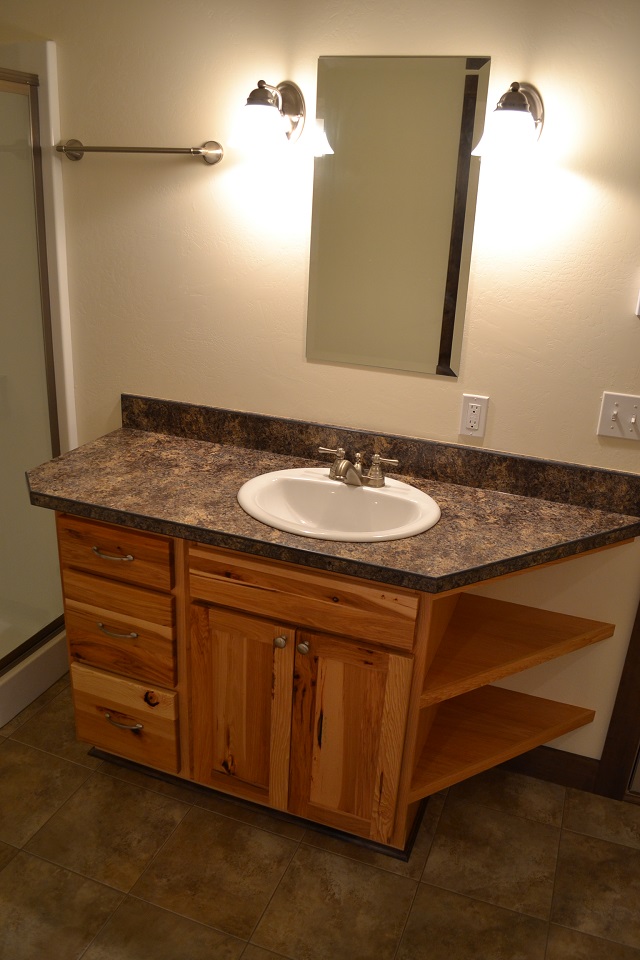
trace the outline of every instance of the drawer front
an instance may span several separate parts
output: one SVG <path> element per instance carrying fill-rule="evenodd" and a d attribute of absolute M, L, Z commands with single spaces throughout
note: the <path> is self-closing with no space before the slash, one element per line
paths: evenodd
<path fill-rule="evenodd" d="M 70 601 L 65 604 L 65 623 L 70 655 L 73 661 L 83 662 L 134 678 L 171 687 L 175 686 L 177 677 L 175 641 L 173 637 L 162 636 L 152 625 L 122 617 L 110 611 L 103 611 L 96 608 L 84 609 L 82 605 Z"/>
<path fill-rule="evenodd" d="M 65 626 L 72 660 L 84 662 L 134 678 L 171 687 L 176 683 L 176 658 L 174 597 L 103 579 L 74 570 L 66 569 L 63 574 L 65 609 Z"/>
<path fill-rule="evenodd" d="M 302 626 L 310 627 L 408 651 L 412 649 L 419 602 L 419 593 L 359 579 L 330 574 L 278 561 L 269 560 L 193 543 L 189 547 L 189 580 L 192 599 L 206 601 Z"/>
<path fill-rule="evenodd" d="M 152 688 L 78 664 L 72 664 L 70 669 L 75 709 L 76 731 L 78 738 L 99 748 L 142 764 L 174 773 L 179 772 L 178 706 L 176 693 L 157 687 Z"/>
<path fill-rule="evenodd" d="M 173 545 L 171 539 L 127 528 L 71 516 L 57 514 L 57 524 L 61 566 L 85 570 L 107 577 L 163 591 L 171 591 L 173 584 Z"/>

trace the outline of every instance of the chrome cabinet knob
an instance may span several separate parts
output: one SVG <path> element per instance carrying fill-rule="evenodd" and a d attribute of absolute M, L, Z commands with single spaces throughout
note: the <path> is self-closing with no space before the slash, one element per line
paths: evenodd
<path fill-rule="evenodd" d="M 287 644 L 287 638 L 284 636 L 279 636 L 274 639 L 274 646 L 281 649 L 285 648 Z"/>
<path fill-rule="evenodd" d="M 305 655 L 309 654 L 310 649 L 310 644 L 306 641 L 302 641 L 297 644 L 297 650 L 300 654 Z"/>

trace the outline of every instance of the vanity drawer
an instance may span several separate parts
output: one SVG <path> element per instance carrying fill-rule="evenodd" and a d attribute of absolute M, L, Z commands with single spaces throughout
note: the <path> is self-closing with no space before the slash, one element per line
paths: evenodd
<path fill-rule="evenodd" d="M 99 748 L 139 763 L 174 773 L 179 771 L 178 710 L 177 693 L 159 688 L 151 688 L 83 665 L 72 664 L 70 669 L 74 700 L 77 738 Z"/>
<path fill-rule="evenodd" d="M 66 569 L 63 574 L 66 630 L 71 658 L 142 680 L 174 687 L 176 680 L 174 596 L 156 593 L 125 584 L 105 580 L 74 570 Z"/>
<path fill-rule="evenodd" d="M 412 591 L 322 572 L 279 561 L 265 559 L 192 542 L 189 546 L 189 575 L 191 599 L 206 601 L 277 620 L 356 638 L 408 651 L 412 649 L 420 594 Z"/>
<path fill-rule="evenodd" d="M 149 587 L 161 591 L 171 591 L 173 584 L 173 543 L 170 538 L 64 514 L 57 514 L 57 524 L 61 566 L 76 568 L 92 572 L 101 576 Z"/>

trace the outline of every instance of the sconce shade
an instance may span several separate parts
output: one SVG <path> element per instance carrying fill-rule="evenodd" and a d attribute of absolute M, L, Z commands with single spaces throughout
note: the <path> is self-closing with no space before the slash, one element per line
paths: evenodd
<path fill-rule="evenodd" d="M 522 113 L 530 118 L 533 122 L 535 132 L 539 137 L 544 121 L 544 108 L 541 96 L 534 86 L 513 81 L 508 91 L 500 99 L 496 107 L 496 113 Z"/>
<path fill-rule="evenodd" d="M 542 99 L 536 88 L 526 83 L 513 82 L 507 92 L 500 98 L 493 113 L 489 116 L 483 137 L 472 153 L 477 156 L 491 154 L 506 157 L 514 157 L 527 151 L 539 137 L 544 123 L 544 108 Z"/>
<path fill-rule="evenodd" d="M 239 137 L 245 144 L 264 145 L 276 143 L 283 135 L 291 142 L 296 142 L 302 131 L 306 114 L 303 94 L 297 85 L 291 81 L 284 81 L 274 87 L 261 80 L 250 93 L 246 102 L 241 123 L 242 131 Z"/>

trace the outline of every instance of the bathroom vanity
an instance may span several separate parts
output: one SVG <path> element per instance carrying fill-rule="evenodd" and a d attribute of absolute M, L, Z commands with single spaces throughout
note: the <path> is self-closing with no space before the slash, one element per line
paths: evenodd
<path fill-rule="evenodd" d="M 345 445 L 374 439 L 330 428 L 221 412 L 172 411 L 149 427 L 150 400 L 124 398 L 124 428 L 29 472 L 31 502 L 56 510 L 71 675 L 78 738 L 106 752 L 400 851 L 406 847 L 422 798 L 591 721 L 594 711 L 497 687 L 495 681 L 609 637 L 614 625 L 473 595 L 473 584 L 626 542 L 640 533 L 638 517 L 410 475 L 442 508 L 442 520 L 426 534 L 390 543 L 360 544 L 313 541 L 269 528 L 243 513 L 235 498 L 242 482 L 264 471 L 311 462 L 308 444 Z M 416 450 L 404 453 L 414 469 Z"/>

